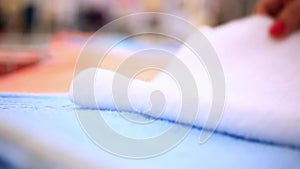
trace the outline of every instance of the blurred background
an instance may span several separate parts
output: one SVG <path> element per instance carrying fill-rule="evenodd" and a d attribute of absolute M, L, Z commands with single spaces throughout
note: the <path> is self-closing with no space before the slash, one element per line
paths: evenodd
<path fill-rule="evenodd" d="M 164 12 L 176 15 L 184 18 L 197 26 L 202 25 L 218 25 L 233 19 L 241 17 L 251 13 L 255 2 L 255 0 L 228 0 L 224 1 L 220 0 L 53 0 L 49 1 L 37 0 L 0 0 L 0 28 L 1 32 L 20 33 L 52 33 L 63 29 L 67 29 L 85 31 L 93 31 L 97 30 L 106 23 L 125 15 L 137 12 Z M 123 25 L 122 29 L 116 28 L 117 31 L 129 31 L 135 27 L 133 26 L 141 26 L 146 27 L 159 25 L 161 21 L 157 20 L 154 18 L 147 18 L 138 25 L 133 25 L 130 23 Z"/>
<path fill-rule="evenodd" d="M 0 0 L 0 75 L 6 74 L 22 68 L 25 66 L 35 64 L 50 56 L 53 48 L 53 41 L 57 42 L 63 39 L 70 44 L 73 42 L 82 42 L 86 42 L 87 37 L 107 23 L 122 16 L 139 12 L 161 12 L 175 15 L 185 19 L 197 27 L 204 26 L 216 26 L 241 17 L 251 14 L 256 0 L 159 0 L 53 0 L 49 1 L 41 0 Z M 110 35 L 119 35 L 123 33 L 129 33 L 140 29 L 173 32 L 180 30 L 175 22 L 171 25 L 160 18 L 142 18 L 137 25 L 134 21 L 125 23 L 109 30 L 104 36 L 110 38 Z M 87 32 L 85 41 L 82 36 L 79 40 L 78 35 L 83 35 Z M 2 90 L 0 86 L 0 91 L 7 91 L 7 86 Z M 170 46 L 173 42 L 167 42 Z M 105 43 L 105 39 L 101 44 Z M 153 40 L 153 37 L 148 39 Z M 155 43 L 159 42 L 156 39 Z M 64 46 L 63 50 L 67 49 Z"/>

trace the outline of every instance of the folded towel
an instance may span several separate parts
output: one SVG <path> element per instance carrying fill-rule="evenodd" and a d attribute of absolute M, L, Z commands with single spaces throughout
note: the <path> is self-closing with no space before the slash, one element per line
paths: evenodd
<path fill-rule="evenodd" d="M 282 40 L 274 40 L 268 37 L 267 31 L 272 21 L 270 18 L 253 16 L 245 19 L 235 21 L 219 27 L 211 29 L 207 28 L 201 29 L 217 52 L 221 64 L 223 68 L 226 85 L 226 101 L 222 117 L 217 130 L 247 138 L 300 147 L 300 102 L 300 59 L 299 52 L 300 32 L 296 32 L 291 36 Z M 196 55 L 187 48 L 183 46 L 176 55 L 179 60 L 186 65 L 194 78 L 197 89 L 189 92 L 192 97 L 185 98 L 192 108 L 198 104 L 197 111 L 187 109 L 181 114 L 182 103 L 181 92 L 176 83 L 169 75 L 163 73 L 150 82 L 129 79 L 122 75 L 107 70 L 92 68 L 83 71 L 75 77 L 71 85 L 70 94 L 71 99 L 77 104 L 86 107 L 105 109 L 113 109 L 145 113 L 157 117 L 190 124 L 201 127 L 211 127 L 204 125 L 210 115 L 210 107 L 212 103 L 213 89 L 210 81 L 210 77 Z M 122 85 L 130 82 L 129 86 Z M 116 79 L 122 83 L 116 83 Z M 192 35 L 190 41 L 194 40 Z"/>

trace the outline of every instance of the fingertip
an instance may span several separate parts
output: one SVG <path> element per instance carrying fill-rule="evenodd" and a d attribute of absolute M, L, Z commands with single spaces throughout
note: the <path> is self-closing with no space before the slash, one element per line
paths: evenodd
<path fill-rule="evenodd" d="M 270 29 L 270 32 L 272 28 L 272 33 L 276 33 L 272 35 L 274 35 L 277 37 L 285 37 L 291 34 L 300 28 L 300 15 L 299 11 L 300 7 L 300 1 L 292 1 L 284 7 L 284 8 L 277 17 L 276 21 L 274 23 Z"/>
<path fill-rule="evenodd" d="M 273 23 L 269 29 L 269 33 L 271 37 L 278 38 L 279 38 L 283 37 L 286 33 L 286 24 L 283 20 L 279 20 L 279 19 L 277 20 Z"/>

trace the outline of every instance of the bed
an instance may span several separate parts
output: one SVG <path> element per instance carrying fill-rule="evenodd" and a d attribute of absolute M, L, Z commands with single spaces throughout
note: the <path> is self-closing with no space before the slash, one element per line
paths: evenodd
<path fill-rule="evenodd" d="M 205 144 L 199 144 L 199 136 L 201 129 L 197 128 L 192 128 L 186 138 L 171 150 L 155 157 L 142 159 L 128 159 L 119 157 L 103 150 L 91 141 L 82 129 L 76 115 L 74 103 L 70 102 L 67 96 L 54 94 L 50 95 L 8 94 L 0 94 L 0 101 L 1 105 L 0 132 L 1 138 L 13 145 L 17 145 L 36 156 L 47 165 L 60 166 L 67 168 L 179 168 L 232 168 L 230 169 L 239 168 L 269 168 L 280 169 L 284 168 L 299 169 L 300 153 L 299 149 L 258 142 L 236 137 L 223 133 L 216 132 Z M 177 125 L 179 129 L 187 126 L 161 120 L 149 129 L 133 127 L 129 124 L 124 122 L 118 112 L 114 111 L 101 111 L 102 115 L 108 120 L 113 121 L 114 127 L 118 130 L 126 129 L 127 134 L 136 135 L 136 136 L 154 133 L 170 125 Z M 5 147 L 1 147 L 0 153 L 8 158 L 9 150 L 5 151 Z M 88 112 L 99 110 L 84 110 Z"/>

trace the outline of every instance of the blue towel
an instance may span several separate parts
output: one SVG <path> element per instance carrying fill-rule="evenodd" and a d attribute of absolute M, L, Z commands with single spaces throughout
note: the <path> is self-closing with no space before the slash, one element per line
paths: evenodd
<path fill-rule="evenodd" d="M 281 169 L 285 168 L 294 169 L 298 169 L 300 165 L 300 150 L 296 148 L 279 146 L 266 143 L 257 142 L 234 137 L 220 133 L 216 133 L 204 144 L 198 144 L 198 138 L 202 129 L 197 128 L 193 128 L 186 138 L 174 148 L 163 154 L 150 158 L 137 160 L 124 158 L 113 155 L 103 150 L 91 141 L 81 128 L 74 110 L 79 108 L 74 106 L 65 95 L 30 95 L 0 94 L 0 138 L 4 138 L 9 139 L 16 144 L 21 145 L 34 152 L 57 161 L 66 165 L 79 164 L 88 166 L 101 166 L 105 168 L 175 168 L 181 169 L 184 168 L 203 168 L 216 169 L 220 168 L 237 169 L 259 168 L 264 169 Z M 100 112 L 105 120 L 116 130 L 122 134 L 132 137 L 145 137 L 157 134 L 172 125 L 177 125 L 178 129 L 186 127 L 180 124 L 175 124 L 169 121 L 157 120 L 148 127 L 138 127 L 126 121 L 120 116 L 120 112 L 108 111 L 103 111 Z M 90 112 L 99 110 L 83 109 L 83 111 Z M 147 117 L 140 115 L 135 115 L 141 118 L 147 119 Z M 123 114 L 131 114 L 122 111 Z M 73 163 L 67 163 L 68 160 Z"/>

